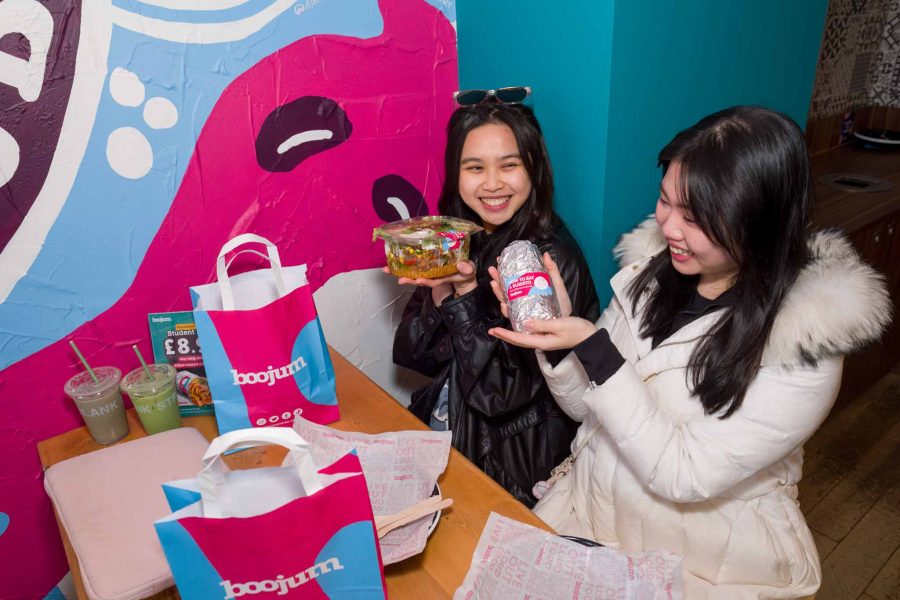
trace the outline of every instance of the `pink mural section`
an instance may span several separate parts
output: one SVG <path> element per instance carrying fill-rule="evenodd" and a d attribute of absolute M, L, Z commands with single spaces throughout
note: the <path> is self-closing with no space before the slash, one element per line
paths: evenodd
<path fill-rule="evenodd" d="M 91 364 L 134 367 L 130 346 L 136 342 L 149 357 L 147 312 L 190 309 L 188 286 L 213 281 L 217 251 L 232 236 L 249 231 L 266 236 L 278 244 L 284 264 L 307 263 L 313 291 L 335 274 L 383 264 L 383 246 L 370 240 L 372 228 L 389 219 L 435 211 L 440 186 L 444 128 L 452 109 L 451 96 L 457 81 L 455 33 L 447 19 L 427 3 L 415 0 L 380 0 L 385 31 L 371 40 L 317 34 L 300 40 L 267 57 L 237 78 L 223 93 L 204 126 L 179 189 L 128 290 L 111 308 L 62 339 L 0 372 L 6 435 L 0 442 L 4 464 L 0 492 L 6 510 L 15 517 L 0 539 L 0 597 L 38 597 L 50 591 L 67 570 L 52 510 L 43 488 L 36 443 L 82 424 L 79 416 L 62 391 L 64 382 L 79 370 L 66 343 L 75 338 Z"/>

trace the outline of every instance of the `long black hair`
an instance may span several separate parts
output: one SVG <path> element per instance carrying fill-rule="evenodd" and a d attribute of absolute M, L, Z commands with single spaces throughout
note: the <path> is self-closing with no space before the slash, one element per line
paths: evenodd
<path fill-rule="evenodd" d="M 471 220 L 481 225 L 481 219 L 462 199 L 459 192 L 459 179 L 462 151 L 468 134 L 478 127 L 488 124 L 509 126 L 515 137 L 520 157 L 531 182 L 532 190 L 526 201 L 510 220 L 499 227 L 490 235 L 483 232 L 473 237 L 472 255 L 483 258 L 476 264 L 481 275 L 493 264 L 502 249 L 510 242 L 519 239 L 540 240 L 549 238 L 560 221 L 553 210 L 554 185 L 551 165 L 540 126 L 532 110 L 525 105 L 507 105 L 496 103 L 484 103 L 479 105 L 460 107 L 452 115 L 447 128 L 447 143 L 445 153 L 445 178 L 438 206 L 440 214 Z"/>
<path fill-rule="evenodd" d="M 726 419 L 738 409 L 758 371 L 765 346 L 782 301 L 808 259 L 807 235 L 813 192 L 807 149 L 800 128 L 787 116 L 761 107 L 737 106 L 712 114 L 675 136 L 659 153 L 658 162 L 664 171 L 676 161 L 682 170 L 679 184 L 681 200 L 702 231 L 737 263 L 738 273 L 732 288 L 723 298 L 723 316 L 693 351 L 688 368 L 689 387 L 702 403 L 706 414 L 720 413 Z M 699 276 L 686 276 L 675 271 L 667 249 L 656 256 L 628 289 L 634 308 L 644 290 L 651 290 L 640 334 L 646 338 L 666 334 L 672 319 L 692 298 Z"/>

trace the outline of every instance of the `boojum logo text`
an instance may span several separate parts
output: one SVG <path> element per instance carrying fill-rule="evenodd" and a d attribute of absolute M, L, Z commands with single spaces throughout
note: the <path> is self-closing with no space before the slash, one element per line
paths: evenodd
<path fill-rule="evenodd" d="M 266 371 L 242 373 L 234 369 L 230 369 L 233 377 L 233 385 L 244 386 L 242 385 L 265 384 L 272 386 L 277 380 L 289 377 L 307 367 L 305 359 L 301 356 L 287 365 L 278 368 L 274 368 L 269 364 Z"/>
<path fill-rule="evenodd" d="M 337 557 L 333 557 L 316 564 L 292 576 L 287 578 L 279 574 L 276 579 L 256 581 L 250 581 L 241 583 L 228 580 L 221 581 L 220 585 L 224 587 L 225 595 L 224 600 L 228 600 L 246 595 L 273 592 L 277 592 L 277 595 L 286 595 L 290 589 L 296 588 L 331 571 L 344 569 Z"/>

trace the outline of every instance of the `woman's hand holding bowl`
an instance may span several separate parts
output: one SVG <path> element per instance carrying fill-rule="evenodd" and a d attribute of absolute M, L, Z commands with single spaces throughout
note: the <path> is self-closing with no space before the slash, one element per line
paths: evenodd
<path fill-rule="evenodd" d="M 473 291 L 477 286 L 475 264 L 471 261 L 457 262 L 457 273 L 445 277 L 429 279 L 425 278 L 414 278 L 398 277 L 398 283 L 402 285 L 412 285 L 428 287 L 432 289 L 432 296 L 435 306 L 440 306 L 441 302 L 454 293 L 459 297 Z M 388 267 L 384 267 L 383 272 L 390 273 Z"/>

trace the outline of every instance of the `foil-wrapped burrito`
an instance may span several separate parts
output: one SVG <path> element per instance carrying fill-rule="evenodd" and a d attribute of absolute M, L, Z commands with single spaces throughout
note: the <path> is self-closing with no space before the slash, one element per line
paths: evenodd
<path fill-rule="evenodd" d="M 551 279 L 541 260 L 541 254 L 536 245 L 528 241 L 517 240 L 509 244 L 502 252 L 498 260 L 498 269 L 509 311 L 509 316 L 513 329 L 518 332 L 532 333 L 525 328 L 525 322 L 532 319 L 546 320 L 561 317 L 558 299 L 552 286 Z"/>

